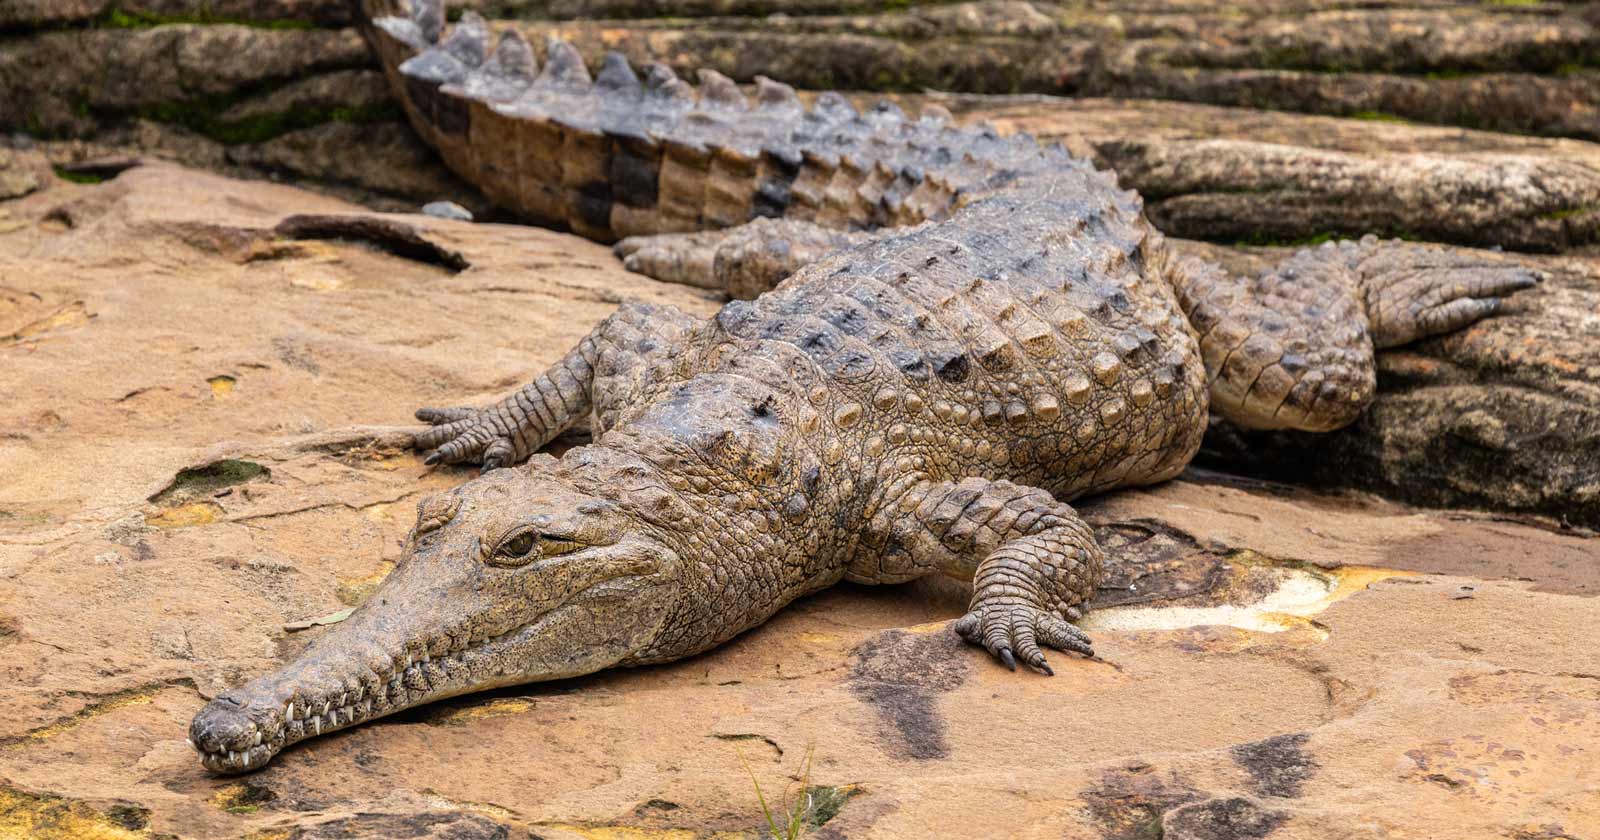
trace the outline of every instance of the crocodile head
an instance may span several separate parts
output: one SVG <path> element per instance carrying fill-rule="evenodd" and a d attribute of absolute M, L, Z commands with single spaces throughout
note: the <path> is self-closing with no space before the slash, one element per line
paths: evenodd
<path fill-rule="evenodd" d="M 346 620 L 330 628 L 293 663 L 215 698 L 191 721 L 190 740 L 209 770 L 231 773 L 258 769 L 289 744 L 428 702 L 496 687 L 582 675 L 616 665 L 651 643 L 671 607 L 679 559 L 651 525 L 613 501 L 580 491 L 557 471 L 534 466 L 493 471 L 454 490 L 424 500 L 400 561 L 372 596 Z"/>

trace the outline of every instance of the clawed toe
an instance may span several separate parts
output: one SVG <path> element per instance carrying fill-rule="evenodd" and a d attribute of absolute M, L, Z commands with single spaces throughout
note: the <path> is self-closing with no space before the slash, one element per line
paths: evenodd
<path fill-rule="evenodd" d="M 1015 671 L 1019 661 L 1034 670 L 1046 675 L 1054 675 L 1042 649 L 1046 647 L 1091 657 L 1094 653 L 1088 636 L 1075 626 L 1055 614 L 1029 606 L 1017 604 L 980 608 L 955 621 L 954 630 L 967 641 L 982 646 L 1008 668 Z"/>

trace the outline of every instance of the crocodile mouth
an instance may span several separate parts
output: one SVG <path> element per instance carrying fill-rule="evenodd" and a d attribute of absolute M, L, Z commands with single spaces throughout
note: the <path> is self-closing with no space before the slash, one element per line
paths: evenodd
<path fill-rule="evenodd" d="M 407 653 L 392 660 L 387 668 L 353 664 L 352 672 L 362 672 L 345 680 L 339 687 L 316 686 L 319 680 L 288 684 L 288 697 L 275 690 L 276 701 L 253 696 L 248 686 L 242 700 L 225 694 L 211 701 L 192 722 L 188 741 L 207 769 L 221 773 L 243 773 L 263 767 L 281 750 L 298 742 L 436 700 L 524 681 L 523 677 L 506 671 L 504 654 L 537 636 L 547 614 L 500 634 L 466 642 L 431 656 L 426 645 L 418 643 L 407 646 Z"/>

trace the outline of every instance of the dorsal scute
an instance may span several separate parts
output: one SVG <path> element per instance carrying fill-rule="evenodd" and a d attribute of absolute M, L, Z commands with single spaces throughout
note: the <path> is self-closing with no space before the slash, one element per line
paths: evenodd
<path fill-rule="evenodd" d="M 475 12 L 466 11 L 440 46 L 468 68 L 475 68 L 483 64 L 488 55 L 489 35 L 486 21 Z"/>
<path fill-rule="evenodd" d="M 508 31 L 503 35 L 497 48 L 477 70 L 470 72 L 459 88 L 449 90 L 485 103 L 510 102 L 521 96 L 533 82 L 538 70 L 536 58 L 527 42 L 515 31 Z"/>
<path fill-rule="evenodd" d="M 732 79 L 717 71 L 707 68 L 701 68 L 697 72 L 700 83 L 700 104 L 706 108 L 717 108 L 736 111 L 748 110 L 748 104 L 744 96 Z"/>
<path fill-rule="evenodd" d="M 445 17 L 442 0 L 411 0 L 411 19 L 416 25 L 426 44 L 436 44 L 442 36 Z"/>
<path fill-rule="evenodd" d="M 536 81 L 536 85 L 568 87 L 588 87 L 592 80 L 580 54 L 572 44 L 552 35 L 547 41 L 545 66 Z"/>
<path fill-rule="evenodd" d="M 601 93 L 609 97 L 631 100 L 636 99 L 642 94 L 642 83 L 624 56 L 616 51 L 609 51 L 604 56 L 601 68 L 595 79 L 595 88 Z"/>
<path fill-rule="evenodd" d="M 757 75 L 755 79 L 757 87 L 757 103 L 759 108 L 767 110 L 798 113 L 803 107 L 793 87 L 771 79 L 765 76 Z"/>
<path fill-rule="evenodd" d="M 428 48 L 432 42 L 427 39 L 418 23 L 414 19 L 392 16 L 386 16 L 373 20 L 373 25 L 386 33 L 391 37 L 415 51 L 419 52 Z"/>
<path fill-rule="evenodd" d="M 458 84 L 464 81 L 470 70 L 459 59 L 449 52 L 439 47 L 431 47 L 402 63 L 398 68 L 400 73 L 418 80 L 435 84 Z"/>

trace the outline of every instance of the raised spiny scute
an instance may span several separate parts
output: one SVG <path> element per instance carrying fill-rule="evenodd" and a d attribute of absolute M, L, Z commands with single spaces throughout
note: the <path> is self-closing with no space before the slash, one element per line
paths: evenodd
<path fill-rule="evenodd" d="M 963 188 L 990 176 L 987 164 L 945 171 L 949 160 L 1001 153 L 1009 161 L 1028 156 L 1029 143 L 989 142 L 990 135 L 950 129 L 948 111 L 933 105 L 914 121 L 889 102 L 859 113 L 841 95 L 823 94 L 808 112 L 790 86 L 758 76 L 753 105 L 731 79 L 712 70 L 700 70 L 698 91 L 660 64 L 646 67 L 643 80 L 619 53 L 607 53 L 593 78 L 578 51 L 568 42 L 550 38 L 542 67 L 521 35 L 509 30 L 494 44 L 485 21 L 470 10 L 446 33 L 437 2 L 418 1 L 410 18 L 386 17 L 374 20 L 370 34 L 413 123 L 451 168 L 482 189 L 498 204 L 537 221 L 560 224 L 601 242 L 632 235 L 732 226 L 761 217 L 802 219 L 837 228 L 904 226 L 947 215 Z"/>

